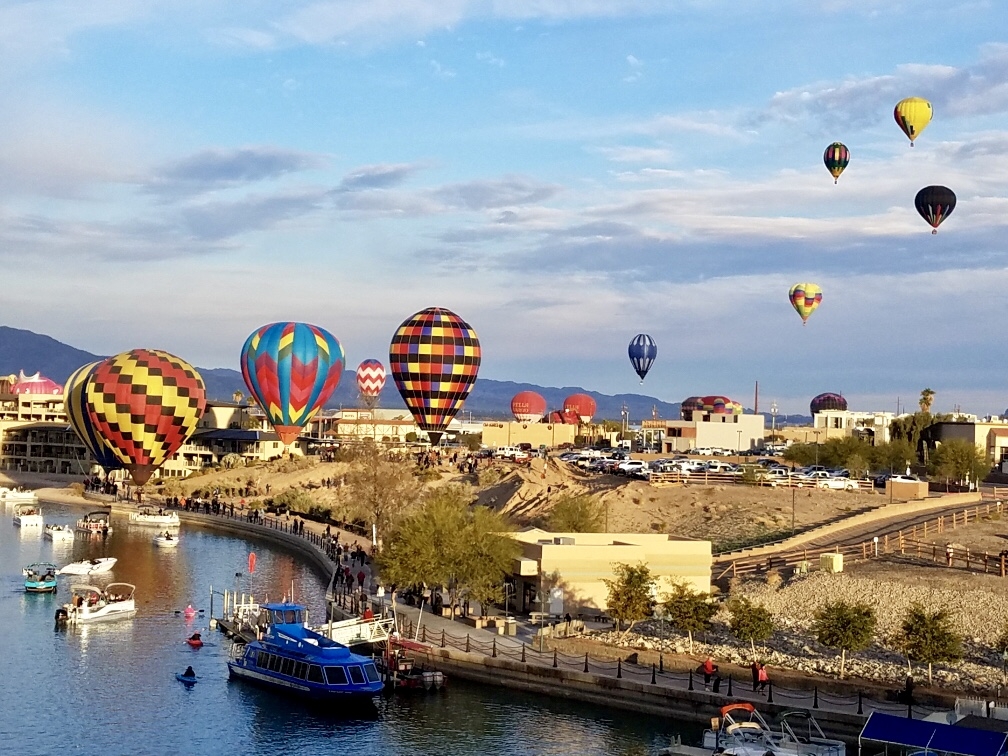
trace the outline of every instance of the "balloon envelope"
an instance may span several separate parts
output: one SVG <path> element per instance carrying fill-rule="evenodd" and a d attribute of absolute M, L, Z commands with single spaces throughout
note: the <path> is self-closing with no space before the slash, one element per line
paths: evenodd
<path fill-rule="evenodd" d="M 894 108 L 894 118 L 901 129 L 908 137 L 912 146 L 914 141 L 927 126 L 932 118 L 933 112 L 931 103 L 923 98 L 915 97 L 909 97 L 900 101 Z"/>
<path fill-rule="evenodd" d="M 922 188 L 915 197 L 915 206 L 918 212 L 933 228 L 932 233 L 937 233 L 937 227 L 954 211 L 956 204 L 956 196 L 953 191 L 946 187 L 938 185 Z"/>
<path fill-rule="evenodd" d="M 242 350 L 240 359 L 242 372 L 246 384 L 269 419 L 282 442 L 287 445 L 296 440 L 303 428 L 331 396 L 341 379 L 344 367 L 344 353 L 339 341 L 326 330 L 310 324 L 288 322 L 263 325 L 249 336 Z"/>
<path fill-rule="evenodd" d="M 481 349 L 477 333 L 456 314 L 444 308 L 432 307 L 416 313 L 402 323 L 393 336 L 390 346 L 390 370 L 402 397 L 420 428 L 427 432 L 432 443 L 436 445 L 447 426 L 464 403 L 475 383 L 481 359 Z"/>
<path fill-rule="evenodd" d="M 657 356 L 657 347 L 655 342 L 649 335 L 641 333 L 635 336 L 630 342 L 628 348 L 628 353 L 632 366 L 642 382 L 650 369 Z"/>
<path fill-rule="evenodd" d="M 820 287 L 814 283 L 807 282 L 805 283 L 797 283 L 792 286 L 789 292 L 789 298 L 794 308 L 800 316 L 804 324 L 812 313 L 817 309 L 822 300 L 822 292 Z"/>
<path fill-rule="evenodd" d="M 385 385 L 387 377 L 384 365 L 378 359 L 366 359 L 360 363 L 356 371 L 356 379 L 359 392 L 364 402 L 370 406 L 376 402 Z"/>
<path fill-rule="evenodd" d="M 825 149 L 824 156 L 824 164 L 834 178 L 836 184 L 839 177 L 849 163 L 850 157 L 848 148 L 843 144 L 839 142 L 834 142 Z"/>
<path fill-rule="evenodd" d="M 547 410 L 547 401 L 537 392 L 525 390 L 518 393 L 511 400 L 510 407 L 515 419 L 521 422 L 537 422 L 542 419 Z"/>
<path fill-rule="evenodd" d="M 94 459 L 107 473 L 123 466 L 113 451 L 97 433 L 87 409 L 87 388 L 89 380 L 94 370 L 100 363 L 92 362 L 81 367 L 72 373 L 65 383 L 64 392 L 64 405 L 70 425 Z"/>
<path fill-rule="evenodd" d="M 583 423 L 590 423 L 597 410 L 597 406 L 595 400 L 589 395 L 583 393 L 579 393 L 567 397 L 564 401 L 563 406 L 563 410 L 575 412 Z"/>
<path fill-rule="evenodd" d="M 86 387 L 87 407 L 90 419 L 98 436 L 111 448 L 116 457 L 129 472 L 137 485 L 143 485 L 150 477 L 191 435 L 204 411 L 206 402 L 204 382 L 196 370 L 184 360 L 159 350 L 136 349 L 109 358 L 95 367 Z"/>
<path fill-rule="evenodd" d="M 839 410 L 846 411 L 848 407 L 847 401 L 842 395 L 831 392 L 826 392 L 818 395 L 811 400 L 810 405 L 810 410 L 813 415 L 826 410 Z"/>

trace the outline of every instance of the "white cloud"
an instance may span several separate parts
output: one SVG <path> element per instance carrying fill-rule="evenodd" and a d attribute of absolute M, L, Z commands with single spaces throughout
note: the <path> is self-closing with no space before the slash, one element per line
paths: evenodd
<path fill-rule="evenodd" d="M 456 71 L 444 66 L 437 61 L 432 59 L 428 62 L 433 75 L 439 78 L 450 79 L 456 77 Z"/>
<path fill-rule="evenodd" d="M 476 54 L 476 59 L 491 65 L 501 68 L 505 67 L 505 61 L 488 51 L 484 52 L 480 52 Z"/>

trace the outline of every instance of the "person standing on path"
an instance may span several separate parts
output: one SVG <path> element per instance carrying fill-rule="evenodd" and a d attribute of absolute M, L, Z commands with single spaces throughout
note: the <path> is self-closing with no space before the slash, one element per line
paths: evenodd
<path fill-rule="evenodd" d="M 706 690 L 710 683 L 712 676 L 718 671 L 718 667 L 714 662 L 712 656 L 708 655 L 705 661 L 702 663 L 701 668 L 704 678 L 704 686 Z"/>
<path fill-rule="evenodd" d="M 759 679 L 760 665 L 758 661 L 754 660 L 750 667 L 752 679 L 753 687 L 753 692 L 758 691 Z"/>
<path fill-rule="evenodd" d="M 760 664 L 758 673 L 759 691 L 761 694 L 765 694 L 766 688 L 769 682 L 768 674 L 764 664 Z"/>
<path fill-rule="evenodd" d="M 946 543 L 945 554 L 948 568 L 953 566 L 953 560 L 954 552 L 952 542 Z"/>

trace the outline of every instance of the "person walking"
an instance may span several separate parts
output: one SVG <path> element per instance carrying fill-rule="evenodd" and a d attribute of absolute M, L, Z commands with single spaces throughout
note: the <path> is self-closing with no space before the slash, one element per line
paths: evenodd
<path fill-rule="evenodd" d="M 953 560 L 954 552 L 952 542 L 946 543 L 945 554 L 948 568 L 953 566 Z"/>
<path fill-rule="evenodd" d="M 753 688 L 753 692 L 756 692 L 758 689 L 759 681 L 760 663 L 755 659 L 750 666 Z"/>
<path fill-rule="evenodd" d="M 714 674 L 718 671 L 718 667 L 714 662 L 712 656 L 708 655 L 706 659 L 701 666 L 701 671 L 704 677 L 704 686 L 707 690 Z"/>
<path fill-rule="evenodd" d="M 769 680 L 768 673 L 764 664 L 760 664 L 758 673 L 759 689 L 760 694 L 764 696 Z"/>

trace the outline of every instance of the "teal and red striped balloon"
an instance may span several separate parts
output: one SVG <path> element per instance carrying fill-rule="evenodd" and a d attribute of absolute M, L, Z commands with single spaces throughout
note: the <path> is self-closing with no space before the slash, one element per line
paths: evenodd
<path fill-rule="evenodd" d="M 245 383 L 269 419 L 282 442 L 287 445 L 297 439 L 303 428 L 333 394 L 342 376 L 345 360 L 343 348 L 334 336 L 320 327 L 304 323 L 286 322 L 262 326 L 248 337 L 241 353 L 241 368 Z"/>
<path fill-rule="evenodd" d="M 827 147 L 824 153 L 824 164 L 834 178 L 836 184 L 840 175 L 848 165 L 850 160 L 850 156 L 848 148 L 843 144 L 839 142 L 834 142 Z"/>

